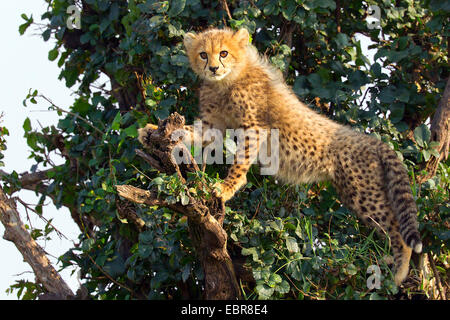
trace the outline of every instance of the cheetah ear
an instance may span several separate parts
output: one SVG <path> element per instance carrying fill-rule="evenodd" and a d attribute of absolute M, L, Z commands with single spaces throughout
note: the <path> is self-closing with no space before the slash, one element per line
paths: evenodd
<path fill-rule="evenodd" d="M 184 45 L 187 50 L 190 50 L 193 46 L 195 39 L 196 41 L 197 36 L 194 34 L 190 32 L 186 34 L 185 35 L 183 41 Z"/>
<path fill-rule="evenodd" d="M 249 42 L 249 33 L 247 29 L 246 28 L 242 28 L 238 30 L 233 36 L 238 43 L 242 46 L 246 46 Z"/>

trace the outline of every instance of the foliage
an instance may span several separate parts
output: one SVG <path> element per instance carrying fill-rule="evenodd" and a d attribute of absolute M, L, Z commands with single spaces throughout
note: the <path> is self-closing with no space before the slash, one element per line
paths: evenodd
<path fill-rule="evenodd" d="M 6 142 L 6 136 L 10 135 L 9 134 L 9 132 L 7 128 L 2 126 L 0 126 L 0 167 L 3 167 L 4 165 L 3 159 L 4 157 L 3 152 L 7 149 Z M 3 114 L 4 113 L 0 114 L 0 123 L 2 122 Z"/>
<path fill-rule="evenodd" d="M 55 47 L 49 53 L 49 58 L 61 68 L 60 79 L 76 91 L 76 99 L 68 111 L 56 106 L 36 91 L 31 89 L 23 104 L 46 104 L 61 116 L 58 123 L 40 130 L 32 127 L 28 118 L 24 124 L 24 134 L 36 164 L 51 167 L 51 154 L 60 153 L 66 162 L 48 173 L 49 183 L 45 190 L 40 189 L 41 203 L 49 196 L 58 207 L 68 206 L 80 227 L 79 244 L 60 257 L 62 268 L 76 264 L 81 270 L 81 279 L 93 299 L 177 299 L 183 297 L 201 297 L 203 275 L 188 238 L 186 221 L 167 209 L 153 207 L 127 206 L 116 195 L 114 184 L 130 184 L 183 197 L 173 177 L 162 176 L 135 155 L 137 129 L 177 111 L 191 123 L 196 115 L 198 80 L 190 70 L 181 39 L 188 30 L 200 31 L 210 26 L 246 27 L 252 35 L 252 43 L 283 71 L 287 81 L 301 99 L 329 117 L 379 138 L 395 149 L 408 168 L 420 212 L 419 219 L 426 252 L 434 253 L 442 281 L 448 281 L 449 233 L 449 162 L 441 163 L 436 176 L 422 184 L 415 183 L 427 160 L 436 155 L 427 122 L 435 110 L 449 76 L 448 59 L 448 4 L 437 0 L 420 0 L 346 1 L 343 8 L 334 0 L 278 0 L 228 1 L 231 19 L 222 5 L 226 1 L 82 0 L 75 3 L 82 6 L 81 30 L 67 28 L 67 8 L 75 1 L 47 0 L 48 8 L 42 16 L 47 25 L 42 32 L 43 41 L 55 41 Z M 258 176 L 253 170 L 249 183 L 229 205 L 225 222 L 231 248 L 246 256 L 256 283 L 242 283 L 243 294 L 249 299 L 388 299 L 399 293 L 383 257 L 389 250 L 389 244 L 357 221 L 354 215 L 341 206 L 334 189 L 327 183 L 310 186 L 282 186 L 271 178 Z M 382 289 L 369 291 L 366 284 L 368 265 L 378 265 L 382 272 Z M 369 29 L 366 21 L 368 5 L 378 5 L 381 10 L 381 28 Z M 373 62 L 366 56 L 360 40 L 362 35 L 370 39 L 375 53 Z M 2 187 L 11 192 L 20 188 L 16 173 L 12 173 Z M 210 165 L 205 172 L 207 177 L 223 176 L 226 168 Z M 143 231 L 138 230 L 126 212 L 131 211 L 146 223 Z M 33 18 L 22 15 L 25 22 L 19 29 L 21 35 L 34 23 Z"/>

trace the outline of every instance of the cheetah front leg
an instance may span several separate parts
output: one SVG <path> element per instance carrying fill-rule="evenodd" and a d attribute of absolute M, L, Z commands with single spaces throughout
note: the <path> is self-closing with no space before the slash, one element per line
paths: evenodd
<path fill-rule="evenodd" d="M 256 128 L 250 128 L 249 130 L 245 130 L 244 132 L 243 140 L 238 138 L 238 142 L 235 160 L 234 164 L 229 168 L 228 174 L 223 183 L 218 183 L 214 186 L 216 195 L 224 200 L 224 202 L 230 200 L 239 189 L 247 183 L 246 175 L 248 171 L 258 154 L 260 146 L 259 140 L 260 136 L 259 130 Z"/>

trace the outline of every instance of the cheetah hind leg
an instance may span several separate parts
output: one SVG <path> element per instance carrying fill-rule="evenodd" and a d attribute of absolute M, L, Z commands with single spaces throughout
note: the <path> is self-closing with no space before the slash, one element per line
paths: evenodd
<path fill-rule="evenodd" d="M 382 219 L 377 223 L 372 223 L 373 221 L 367 217 L 365 222 L 373 227 L 375 227 L 380 235 L 388 233 L 387 234 L 390 240 L 391 252 L 392 256 L 386 256 L 382 259 L 389 265 L 394 264 L 394 281 L 397 286 L 401 285 L 408 275 L 409 271 L 409 265 L 412 252 L 412 249 L 406 245 L 399 231 L 398 223 L 391 212 L 385 212 L 384 214 L 388 217 L 386 220 Z"/>
<path fill-rule="evenodd" d="M 393 256 L 393 261 L 395 273 L 394 280 L 397 285 L 400 285 L 407 276 L 409 269 L 409 265 L 412 249 L 408 247 L 402 238 L 399 232 L 399 225 L 391 209 L 386 203 L 388 203 L 385 193 L 381 190 L 374 190 L 369 197 L 367 193 L 363 194 L 360 190 L 364 190 L 368 187 L 362 188 L 349 189 L 345 192 L 341 192 L 341 198 L 346 206 L 351 210 L 356 213 L 359 218 L 367 225 L 376 229 L 379 235 L 385 235 L 389 237 L 391 245 L 391 253 Z"/>
<path fill-rule="evenodd" d="M 409 264 L 412 252 L 412 249 L 406 245 L 399 231 L 398 221 L 393 217 L 393 213 L 389 210 L 378 212 L 378 217 L 375 216 L 375 222 L 367 214 L 363 219 L 368 225 L 377 229 L 379 235 L 387 235 L 389 237 L 392 257 L 389 259 L 389 256 L 385 258 L 386 263 L 390 264 L 389 260 L 393 262 L 394 268 L 394 282 L 399 287 L 409 274 Z M 383 217 L 384 215 L 387 219 L 380 219 L 379 217 Z"/>
<path fill-rule="evenodd" d="M 409 271 L 409 264 L 412 252 L 412 249 L 406 245 L 399 232 L 397 223 L 394 223 L 390 232 L 389 231 L 389 235 L 391 242 L 391 247 L 393 256 L 395 271 L 394 281 L 398 287 L 404 281 L 408 275 Z"/>
<path fill-rule="evenodd" d="M 355 213 L 367 225 L 376 229 L 381 236 L 385 235 L 389 237 L 391 246 L 391 254 L 393 255 L 395 275 L 394 280 L 397 285 L 401 284 L 403 280 L 407 277 L 409 269 L 409 263 L 412 250 L 405 243 L 399 231 L 399 224 L 391 207 L 384 187 L 385 183 L 384 178 L 384 170 L 374 154 L 369 152 L 354 152 L 346 156 L 339 157 L 338 168 L 338 174 L 333 182 L 345 206 Z M 348 165 L 356 163 L 370 163 L 370 167 L 363 169 Z"/>

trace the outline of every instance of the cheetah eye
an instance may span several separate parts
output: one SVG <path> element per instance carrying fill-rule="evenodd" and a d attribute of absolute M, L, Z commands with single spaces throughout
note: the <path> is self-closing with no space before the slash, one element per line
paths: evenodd
<path fill-rule="evenodd" d="M 228 54 L 228 52 L 226 51 L 221 51 L 220 54 L 221 59 L 222 58 L 226 58 Z"/>
<path fill-rule="evenodd" d="M 201 51 L 200 56 L 203 60 L 206 60 L 207 58 L 207 53 L 206 52 L 202 52 Z"/>

